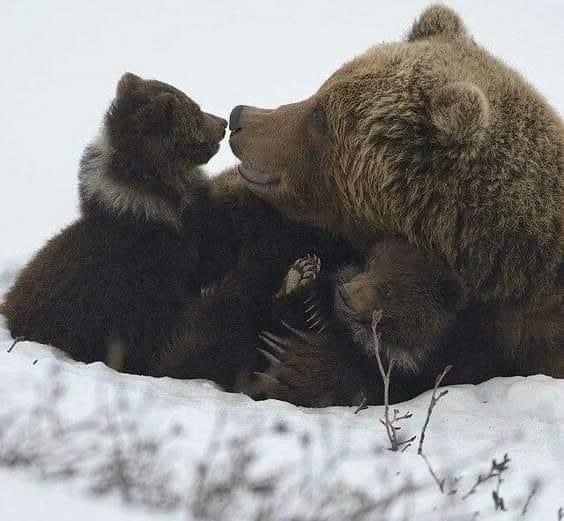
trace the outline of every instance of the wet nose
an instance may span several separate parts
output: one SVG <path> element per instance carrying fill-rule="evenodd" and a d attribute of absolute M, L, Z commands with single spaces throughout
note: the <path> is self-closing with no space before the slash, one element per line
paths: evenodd
<path fill-rule="evenodd" d="M 230 115 L 229 124 L 229 128 L 232 132 L 242 129 L 242 112 L 245 106 L 241 105 L 237 105 L 239 106 L 234 107 Z"/>

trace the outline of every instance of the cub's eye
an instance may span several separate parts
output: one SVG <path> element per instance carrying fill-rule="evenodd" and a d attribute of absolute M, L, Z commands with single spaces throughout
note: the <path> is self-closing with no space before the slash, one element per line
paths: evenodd
<path fill-rule="evenodd" d="M 311 116 L 311 122 L 313 127 L 319 132 L 323 133 L 327 131 L 328 127 L 326 115 L 324 109 L 318 108 L 314 110 Z"/>

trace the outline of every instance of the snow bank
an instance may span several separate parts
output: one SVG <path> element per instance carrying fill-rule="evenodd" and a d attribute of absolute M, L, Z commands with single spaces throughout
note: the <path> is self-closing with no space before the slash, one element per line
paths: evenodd
<path fill-rule="evenodd" d="M 229 511 L 231 519 L 253 519 L 265 504 L 275 507 L 271 519 L 290 519 L 299 512 L 308 520 L 325 511 L 329 520 L 340 510 L 342 520 L 365 505 L 373 509 L 358 519 L 410 519 L 472 519 L 476 511 L 481 519 L 515 519 L 531 496 L 524 519 L 557 519 L 558 509 L 564 505 L 564 382 L 542 376 L 495 379 L 478 386 L 452 386 L 434 409 L 423 450 L 439 481 L 446 480 L 442 494 L 421 456 L 417 456 L 417 441 L 402 453 L 391 451 L 381 422 L 383 407 L 372 407 L 357 414 L 350 408 L 307 409 L 276 401 L 254 402 L 245 396 L 224 393 L 209 382 L 149 378 L 116 373 L 100 363 L 86 365 L 66 359 L 54 349 L 30 342 L 13 343 L 2 321 L 0 325 L 0 386 L 3 402 L 0 418 L 0 486 L 3 512 L 11 519 L 31 519 L 48 507 L 49 519 L 98 518 L 104 514 L 115 519 L 189 519 L 199 514 L 212 520 Z M 409 411 L 414 415 L 401 423 L 403 436 L 419 435 L 428 410 L 430 392 L 398 406 L 401 413 Z M 501 462 L 506 453 L 510 461 L 498 491 L 507 512 L 496 511 L 492 494 L 499 484 L 495 478 L 476 486 L 475 492 L 464 499 L 480 475 L 489 473 L 492 459 Z"/>

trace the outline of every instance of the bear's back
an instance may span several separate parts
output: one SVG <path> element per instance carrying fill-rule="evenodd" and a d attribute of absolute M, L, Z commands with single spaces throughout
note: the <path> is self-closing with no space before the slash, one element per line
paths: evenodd
<path fill-rule="evenodd" d="M 86 362 L 106 359 L 107 350 L 112 342 L 119 343 L 142 360 L 142 346 L 165 341 L 172 328 L 172 322 L 177 315 L 189 293 L 199 291 L 198 280 L 187 275 L 194 271 L 198 255 L 198 238 L 189 240 L 160 226 L 111 223 L 93 219 L 80 219 L 49 241 L 23 270 L 6 296 L 2 311 L 8 319 L 8 326 L 13 336 L 50 344 L 68 351 L 72 355 L 80 351 L 79 359 Z M 145 364 L 130 357 L 128 365 Z M 128 367 L 129 371 L 143 368 Z"/>

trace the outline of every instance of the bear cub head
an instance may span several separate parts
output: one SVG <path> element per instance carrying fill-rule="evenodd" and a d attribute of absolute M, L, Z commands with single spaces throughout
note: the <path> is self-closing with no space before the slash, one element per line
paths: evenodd
<path fill-rule="evenodd" d="M 457 313 L 464 307 L 467 301 L 466 291 L 459 277 L 443 263 L 400 239 L 386 239 L 376 244 L 367 257 L 363 268 L 348 266 L 337 272 L 333 298 L 336 318 L 359 346 L 370 355 L 374 352 L 373 314 L 382 313 L 375 330 L 380 336 L 380 349 L 384 359 L 394 359 L 398 367 L 408 372 L 419 372 L 441 342 L 447 332 L 455 322 Z"/>
<path fill-rule="evenodd" d="M 83 156 L 79 175 L 81 200 L 83 213 L 102 208 L 113 216 L 127 214 L 144 220 L 178 224 L 179 214 L 190 201 L 190 195 L 195 194 L 194 186 L 202 183 L 204 176 L 197 167 L 206 163 L 218 151 L 220 142 L 224 136 L 227 123 L 224 119 L 202 111 L 198 105 L 184 93 L 172 86 L 156 80 L 146 80 L 127 72 L 119 80 L 114 98 L 105 116 L 101 130 L 92 144 L 87 147 Z"/>

